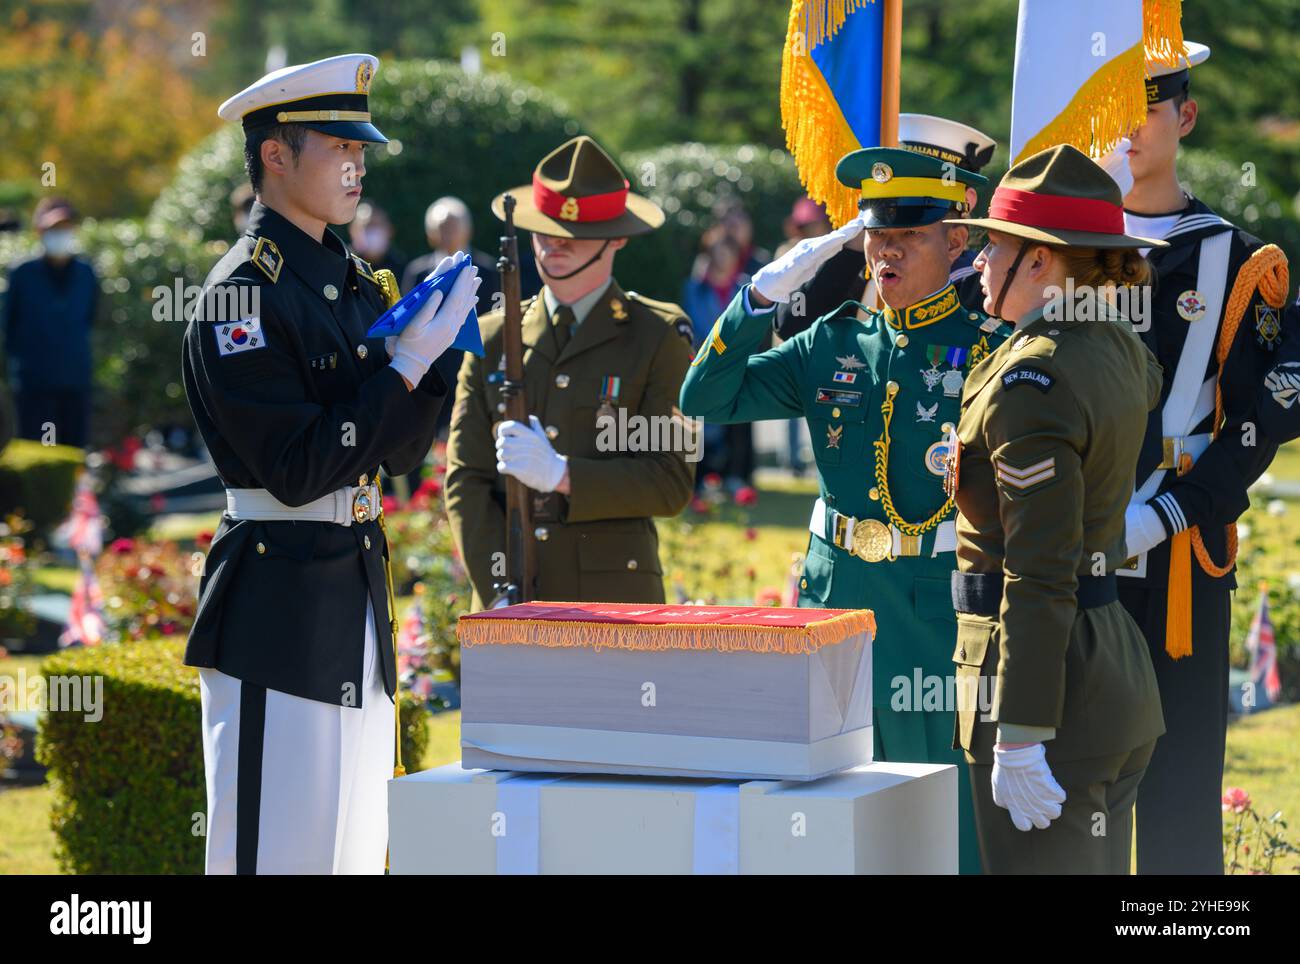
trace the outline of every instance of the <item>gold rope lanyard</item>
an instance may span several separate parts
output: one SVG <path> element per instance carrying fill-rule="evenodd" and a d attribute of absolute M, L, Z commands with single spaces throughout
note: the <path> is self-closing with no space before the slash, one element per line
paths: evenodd
<path fill-rule="evenodd" d="M 886 397 L 881 407 L 884 425 L 881 437 L 873 443 L 875 451 L 875 479 L 881 503 L 890 522 L 904 535 L 919 536 L 936 527 L 952 509 L 954 502 L 951 497 L 947 498 L 940 508 L 922 523 L 908 523 L 899 514 L 894 506 L 887 479 L 887 468 L 891 442 L 890 425 L 894 408 L 893 399 L 898 390 L 897 384 L 891 383 L 887 386 Z"/>
<path fill-rule="evenodd" d="M 384 563 L 390 625 L 394 652 L 394 684 L 396 764 L 394 768 L 394 778 L 404 776 L 406 772 L 402 763 L 401 746 L 400 693 L 396 676 L 398 671 L 398 648 L 399 624 L 396 612 L 396 604 L 390 557 L 391 548 L 388 539 L 383 508 L 383 492 L 382 483 L 377 473 L 375 480 L 379 498 L 378 523 L 384 538 Z"/>

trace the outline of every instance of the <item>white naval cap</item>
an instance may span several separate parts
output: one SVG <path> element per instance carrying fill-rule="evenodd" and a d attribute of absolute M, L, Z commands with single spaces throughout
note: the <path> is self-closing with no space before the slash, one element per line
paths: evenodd
<path fill-rule="evenodd" d="M 354 53 L 336 56 L 306 64 L 287 66 L 267 75 L 224 102 L 217 111 L 222 120 L 242 122 L 245 132 L 284 123 L 300 123 L 307 127 L 336 137 L 382 143 L 388 140 L 372 123 L 368 105 L 369 87 L 379 65 L 378 59 L 370 54 Z"/>
<path fill-rule="evenodd" d="M 1189 69 L 1204 62 L 1210 56 L 1210 48 L 1203 44 L 1185 40 L 1183 53 L 1176 64 L 1170 65 L 1148 57 L 1146 65 L 1149 76 L 1146 82 L 1147 100 L 1149 104 L 1161 102 L 1186 91 L 1189 84 Z"/>
<path fill-rule="evenodd" d="M 976 173 L 989 162 L 996 147 L 996 141 L 977 129 L 948 119 L 926 114 L 900 113 L 898 119 L 898 135 L 900 147 L 954 164 L 966 171 Z"/>

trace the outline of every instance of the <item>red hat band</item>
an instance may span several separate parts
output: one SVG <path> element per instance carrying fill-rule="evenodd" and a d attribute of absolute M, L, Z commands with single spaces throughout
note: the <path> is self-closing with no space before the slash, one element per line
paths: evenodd
<path fill-rule="evenodd" d="M 625 214 L 630 184 L 625 178 L 623 190 L 583 196 L 566 195 L 547 186 L 540 179 L 538 173 L 534 171 L 532 183 L 534 205 L 543 214 L 559 220 L 578 222 L 598 222 L 611 220 Z"/>
<path fill-rule="evenodd" d="M 1125 231 L 1122 207 L 1100 199 L 1071 197 L 1045 194 L 1012 188 L 997 187 L 990 204 L 989 217 L 1029 227 L 1044 229 L 1083 231 L 1104 234 L 1123 235 Z"/>

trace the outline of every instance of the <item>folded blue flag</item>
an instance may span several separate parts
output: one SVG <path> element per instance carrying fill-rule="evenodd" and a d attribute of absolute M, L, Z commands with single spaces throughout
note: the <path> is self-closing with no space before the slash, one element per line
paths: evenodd
<path fill-rule="evenodd" d="M 462 270 L 473 262 L 467 256 L 444 273 L 428 278 L 418 284 L 378 318 L 368 331 L 367 337 L 382 337 L 399 334 L 427 302 L 435 291 L 442 291 L 445 298 Z M 483 357 L 484 349 L 475 308 L 471 308 L 451 347 L 470 352 L 479 357 Z"/>

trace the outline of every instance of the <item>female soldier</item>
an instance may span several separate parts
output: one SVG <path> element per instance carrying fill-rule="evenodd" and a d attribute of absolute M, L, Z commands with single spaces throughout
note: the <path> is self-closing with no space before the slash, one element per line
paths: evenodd
<path fill-rule="evenodd" d="M 957 502 L 958 571 L 953 574 L 958 702 L 954 744 L 967 752 L 981 854 L 989 873 L 1129 872 L 1133 802 L 1156 738 L 1165 732 L 1154 673 L 1141 631 L 1117 600 L 1114 569 L 1125 562 L 1125 515 L 1148 412 L 1160 399 L 1161 369 L 1116 304 L 1148 278 L 1148 266 L 1135 249 L 1161 242 L 1125 235 L 1120 190 L 1109 174 L 1068 144 L 1043 151 L 1012 167 L 993 194 L 989 218 L 962 222 L 989 229 L 989 243 L 975 260 L 990 312 L 1016 326 L 1012 336 L 971 372 L 963 390 L 960 421 L 950 447 L 947 483 Z"/>

